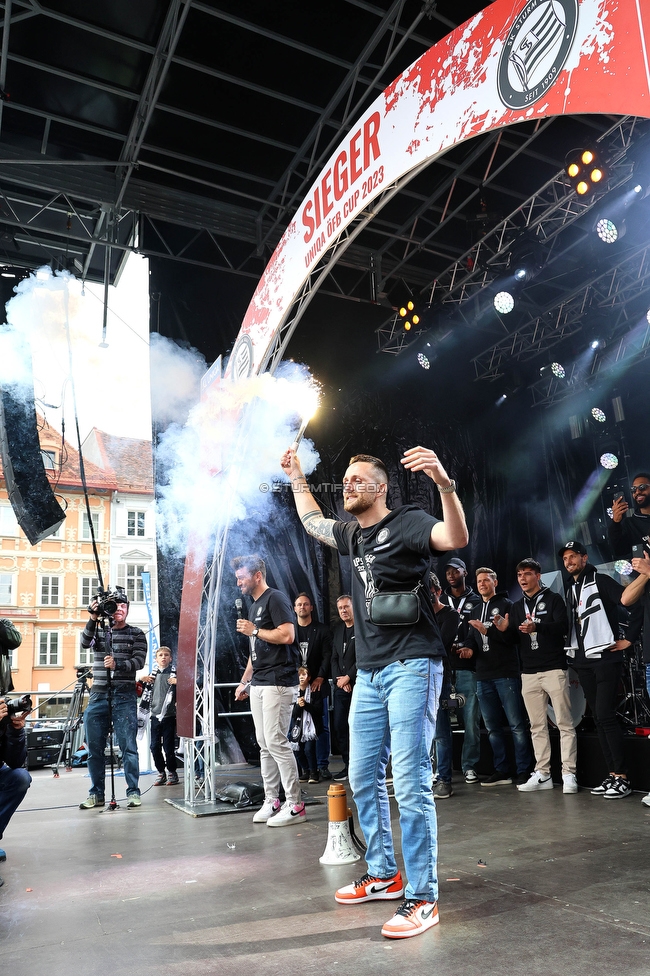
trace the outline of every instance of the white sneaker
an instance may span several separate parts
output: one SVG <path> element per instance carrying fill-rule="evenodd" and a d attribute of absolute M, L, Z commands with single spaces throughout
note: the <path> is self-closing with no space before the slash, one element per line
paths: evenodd
<path fill-rule="evenodd" d="M 527 782 L 517 786 L 517 790 L 524 792 L 546 790 L 553 789 L 553 782 L 550 776 L 545 777 L 540 773 L 536 771 L 531 774 L 531 775 Z"/>
<path fill-rule="evenodd" d="M 265 799 L 262 807 L 253 815 L 253 823 L 265 823 L 275 814 L 280 810 L 281 806 L 279 799 Z"/>
<path fill-rule="evenodd" d="M 293 804 L 286 802 L 281 809 L 267 820 L 267 827 L 279 827 L 301 823 L 306 821 L 305 803 Z"/>
<path fill-rule="evenodd" d="M 578 786 L 575 774 L 570 773 L 562 775 L 563 783 L 563 794 L 574 794 L 578 792 Z"/>
<path fill-rule="evenodd" d="M 650 793 L 643 797 L 641 801 L 643 805 L 650 807 Z"/>

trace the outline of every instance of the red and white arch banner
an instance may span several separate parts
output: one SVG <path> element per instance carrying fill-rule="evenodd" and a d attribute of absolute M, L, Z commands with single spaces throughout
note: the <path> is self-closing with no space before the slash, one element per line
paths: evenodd
<path fill-rule="evenodd" d="M 225 375 L 235 379 L 258 371 L 309 273 L 355 217 L 391 183 L 470 137 L 522 121 L 568 114 L 650 115 L 650 3 L 646 0 L 497 0 L 434 46 L 407 69 L 376 99 L 329 158 L 284 234 L 266 268 L 249 305 Z"/>

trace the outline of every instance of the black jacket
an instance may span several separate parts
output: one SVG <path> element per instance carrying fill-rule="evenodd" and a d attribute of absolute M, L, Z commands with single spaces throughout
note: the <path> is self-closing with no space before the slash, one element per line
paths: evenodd
<path fill-rule="evenodd" d="M 565 641 L 568 630 L 568 621 L 565 602 L 560 595 L 548 589 L 543 589 L 529 601 L 524 597 L 512 605 L 509 617 L 509 632 L 518 640 L 520 661 L 522 672 L 532 674 L 541 672 L 567 668 Z M 525 634 L 518 630 L 519 625 L 526 622 L 528 611 L 532 611 L 536 626 L 534 635 Z"/>
<path fill-rule="evenodd" d="M 456 637 L 454 643 L 459 647 L 465 645 L 470 628 L 468 621 L 478 605 L 482 603 L 482 599 L 467 583 L 465 593 L 461 598 L 454 597 L 449 586 L 440 596 L 440 601 L 457 611 L 459 616 Z M 450 660 L 450 664 L 453 669 L 475 671 L 476 667 L 476 661 L 474 655 L 470 658 L 462 658 L 452 649 L 447 649 Z"/>
<path fill-rule="evenodd" d="M 332 640 L 331 675 L 335 682 L 338 677 L 349 675 L 351 686 L 354 686 L 356 678 L 356 658 L 354 632 L 350 640 L 350 632 L 354 628 L 347 628 L 342 620 L 335 628 Z M 345 642 L 345 652 L 343 647 Z"/>
<path fill-rule="evenodd" d="M 618 523 L 610 519 L 608 525 L 608 537 L 614 559 L 630 559 L 633 545 L 647 543 L 650 537 L 650 517 L 635 512 L 632 516 L 626 516 Z"/>
<path fill-rule="evenodd" d="M 327 695 L 329 687 L 327 683 L 330 673 L 332 646 L 332 639 L 329 627 L 312 620 L 312 623 L 305 628 L 296 625 L 296 641 L 301 651 L 301 663 L 305 662 L 312 680 L 319 677 L 326 680 L 321 689 Z M 307 639 L 307 650 L 306 661 L 303 657 L 301 644 L 305 639 L 305 631 Z"/>
<path fill-rule="evenodd" d="M 574 593 L 576 583 L 579 589 L 586 575 L 594 573 L 598 591 L 610 626 L 615 640 L 621 639 L 624 635 L 621 622 L 629 618 L 628 611 L 621 605 L 620 600 L 624 587 L 608 575 L 597 572 L 596 567 L 588 563 L 575 581 L 572 576 L 567 580 L 565 591 L 565 597 L 569 622 L 569 633 L 571 628 L 572 616 L 575 611 Z M 603 652 L 601 658 L 593 658 L 585 659 L 581 646 L 582 642 L 579 637 L 579 649 L 574 660 L 569 660 L 569 664 L 575 667 L 587 665 L 591 667 L 596 666 L 600 663 L 615 663 L 623 660 L 623 650 Z"/>
<path fill-rule="evenodd" d="M 465 645 L 473 650 L 476 661 L 476 673 L 477 681 L 487 681 L 502 678 L 515 678 L 520 676 L 520 669 L 516 644 L 510 632 L 501 633 L 496 627 L 489 625 L 485 641 L 480 633 L 470 626 Z M 511 611 L 512 603 L 504 593 L 497 593 L 487 603 L 487 609 L 482 597 L 472 613 L 470 619 L 481 620 L 483 615 L 488 622 L 498 613 L 502 617 Z"/>
<path fill-rule="evenodd" d="M 5 764 L 12 769 L 17 769 L 23 766 L 27 757 L 26 733 L 25 728 L 20 729 L 16 729 L 11 722 L 8 716 L 0 722 L 0 765 Z"/>

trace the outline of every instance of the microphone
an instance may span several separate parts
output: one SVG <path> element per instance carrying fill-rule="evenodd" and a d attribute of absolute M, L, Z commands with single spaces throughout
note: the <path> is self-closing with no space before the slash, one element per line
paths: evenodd
<path fill-rule="evenodd" d="M 235 606 L 237 611 L 237 615 L 238 619 L 243 619 L 243 602 L 239 597 L 235 601 Z"/>

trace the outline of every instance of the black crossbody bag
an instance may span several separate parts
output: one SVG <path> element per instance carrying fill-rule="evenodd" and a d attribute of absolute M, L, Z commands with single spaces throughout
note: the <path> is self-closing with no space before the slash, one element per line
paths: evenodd
<path fill-rule="evenodd" d="M 423 585 L 420 580 L 412 591 L 400 591 L 376 592 L 370 601 L 369 614 L 370 621 L 376 625 L 383 626 L 411 626 L 417 623 L 420 617 L 420 607 L 419 592 Z M 359 530 L 358 539 L 358 548 L 365 567 L 368 579 L 374 581 L 366 556 L 361 532 Z"/>

